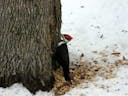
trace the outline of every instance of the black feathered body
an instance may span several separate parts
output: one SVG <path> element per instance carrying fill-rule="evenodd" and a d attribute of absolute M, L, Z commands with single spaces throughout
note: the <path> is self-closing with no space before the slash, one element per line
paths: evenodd
<path fill-rule="evenodd" d="M 67 43 L 63 41 L 61 41 L 58 45 L 55 52 L 54 57 L 55 59 L 63 69 L 64 77 L 66 81 L 70 81 L 70 77 L 69 74 L 70 76 L 69 67 L 69 54 L 68 50 Z"/>

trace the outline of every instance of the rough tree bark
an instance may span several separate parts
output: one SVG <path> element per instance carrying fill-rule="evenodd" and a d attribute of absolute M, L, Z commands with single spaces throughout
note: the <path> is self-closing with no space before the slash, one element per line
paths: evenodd
<path fill-rule="evenodd" d="M 53 87 L 54 81 L 54 77 L 52 73 L 52 56 L 51 54 L 54 49 L 56 46 L 60 38 L 59 37 L 61 25 L 61 7 L 60 0 L 0 0 L 0 86 L 5 87 L 9 86 L 16 82 L 20 82 L 32 92 L 36 92 L 38 90 L 49 90 Z"/>

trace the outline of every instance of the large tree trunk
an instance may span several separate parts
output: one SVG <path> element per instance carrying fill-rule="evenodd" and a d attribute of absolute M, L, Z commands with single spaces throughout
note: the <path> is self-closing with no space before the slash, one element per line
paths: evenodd
<path fill-rule="evenodd" d="M 60 0 L 0 0 L 0 86 L 5 87 L 9 86 L 16 82 L 21 82 L 25 86 L 32 92 L 34 92 L 40 89 L 43 90 L 50 90 L 53 86 L 54 81 L 54 77 L 52 73 L 52 56 L 51 54 L 54 49 L 56 46 L 60 38 L 59 37 L 61 25 L 61 7 Z"/>

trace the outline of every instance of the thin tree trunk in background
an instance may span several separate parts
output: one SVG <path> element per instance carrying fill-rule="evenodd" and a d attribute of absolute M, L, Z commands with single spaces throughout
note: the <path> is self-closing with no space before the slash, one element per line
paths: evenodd
<path fill-rule="evenodd" d="M 5 87 L 9 86 L 16 82 L 22 82 L 24 86 L 25 86 L 32 92 L 34 92 L 40 89 L 43 90 L 49 90 L 53 87 L 54 81 L 54 77 L 52 73 L 52 56 L 51 54 L 55 47 L 56 47 L 60 37 L 59 37 L 61 25 L 61 7 L 60 0 L 0 0 L 0 86 Z"/>

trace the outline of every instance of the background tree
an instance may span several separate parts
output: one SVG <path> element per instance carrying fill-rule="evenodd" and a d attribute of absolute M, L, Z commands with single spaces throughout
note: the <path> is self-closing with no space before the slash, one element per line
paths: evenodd
<path fill-rule="evenodd" d="M 49 90 L 53 87 L 54 81 L 54 77 L 52 73 L 52 56 L 51 54 L 54 49 L 56 46 L 60 37 L 59 37 L 61 25 L 61 7 L 60 0 L 0 0 L 0 86 L 5 87 L 9 86 L 16 82 L 21 82 L 25 86 L 32 92 L 34 92 L 40 89 L 43 90 Z"/>

